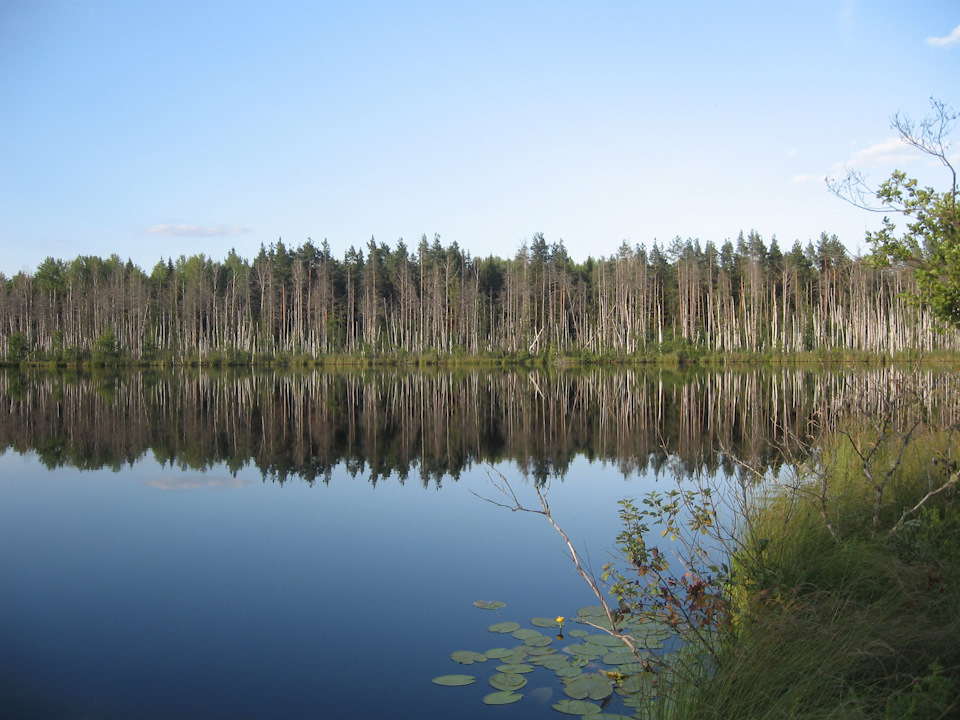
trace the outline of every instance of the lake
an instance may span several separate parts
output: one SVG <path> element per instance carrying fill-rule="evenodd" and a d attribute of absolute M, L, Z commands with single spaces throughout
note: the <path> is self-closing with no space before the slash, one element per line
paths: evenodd
<path fill-rule="evenodd" d="M 590 370 L 293 372 L 256 371 L 89 374 L 7 373 L 0 375 L 0 658 L 0 707 L 8 718 L 255 718 L 384 717 L 561 718 L 550 706 L 563 697 L 557 677 L 537 667 L 520 702 L 499 708 L 482 704 L 496 660 L 467 667 L 449 659 L 453 650 L 483 651 L 520 642 L 486 628 L 495 623 L 574 615 L 579 607 L 597 603 L 565 554 L 563 543 L 542 516 L 506 510 L 482 499 L 498 497 L 490 478 L 506 477 L 525 504 L 536 505 L 535 486 L 547 489 L 554 516 L 596 570 L 610 558 L 618 530 L 617 501 L 699 478 L 723 485 L 738 474 L 734 456 L 776 470 L 784 461 L 778 450 L 805 436 L 811 418 L 828 416 L 852 401 L 868 402 L 897 378 L 895 369 L 675 371 L 595 368 Z M 456 673 L 476 674 L 478 682 L 466 687 L 438 687 L 431 678 Z M 504 602 L 497 611 L 475 608 L 478 599 Z M 922 381 L 935 388 L 945 377 L 930 371 Z"/>

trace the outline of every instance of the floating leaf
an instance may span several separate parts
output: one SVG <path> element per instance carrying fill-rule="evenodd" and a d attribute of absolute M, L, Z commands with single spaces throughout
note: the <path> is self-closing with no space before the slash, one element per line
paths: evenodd
<path fill-rule="evenodd" d="M 513 654 L 514 650 L 503 648 L 494 648 L 487 650 L 484 654 L 490 659 L 501 659 L 509 656 Z"/>
<path fill-rule="evenodd" d="M 652 689 L 652 683 L 655 676 L 651 673 L 638 673 L 628 677 L 619 684 L 617 688 L 617 692 L 622 695 L 645 694 L 649 694 Z"/>
<path fill-rule="evenodd" d="M 601 709 L 599 705 L 581 700 L 572 700 L 564 699 L 553 705 L 552 708 L 562 713 L 574 715 L 591 715 L 599 713 Z"/>
<path fill-rule="evenodd" d="M 534 648 L 544 647 L 550 645 L 553 639 L 543 635 L 540 635 L 524 639 L 524 645 Z"/>
<path fill-rule="evenodd" d="M 535 669 L 532 665 L 526 664 L 503 664 L 496 667 L 497 671 L 503 673 L 511 673 L 518 674 L 531 672 Z"/>
<path fill-rule="evenodd" d="M 473 651 L 456 651 L 451 654 L 451 659 L 461 664 L 469 665 L 475 662 L 484 662 L 487 660 L 487 656 Z"/>
<path fill-rule="evenodd" d="M 582 674 L 582 669 L 572 664 L 568 664 L 563 667 L 557 668 L 554 670 L 556 675 L 561 678 L 566 678 L 575 677 Z"/>
<path fill-rule="evenodd" d="M 613 665 L 619 665 L 635 663 L 637 662 L 636 658 L 631 651 L 624 649 L 622 650 L 614 650 L 603 655 L 602 660 L 603 663 Z"/>
<path fill-rule="evenodd" d="M 505 607 L 506 603 L 499 601 L 489 601 L 479 600 L 472 603 L 477 607 L 481 609 L 486 609 L 493 610 Z"/>
<path fill-rule="evenodd" d="M 504 705 L 519 701 L 523 696 L 520 694 L 504 691 L 487 694 L 483 699 L 484 704 L 493 705 Z"/>
<path fill-rule="evenodd" d="M 567 682 L 564 688 L 564 693 L 575 699 L 583 699 L 588 698 L 592 700 L 601 700 L 609 696 L 613 691 L 611 684 L 606 678 L 596 674 L 588 674 L 579 676 Z"/>
<path fill-rule="evenodd" d="M 452 687 L 469 685 L 475 683 L 475 677 L 470 675 L 446 675 L 437 677 L 432 680 L 432 682 L 438 685 Z"/>
<path fill-rule="evenodd" d="M 578 610 L 578 616 L 582 618 L 606 618 L 606 613 L 602 606 L 587 606 Z"/>
<path fill-rule="evenodd" d="M 559 627 L 560 624 L 553 618 L 549 618 L 535 617 L 530 622 L 533 626 L 548 628 Z"/>
<path fill-rule="evenodd" d="M 530 638 L 539 637 L 543 637 L 542 633 L 538 631 L 527 628 L 523 628 L 521 629 L 517 629 L 512 633 L 514 637 L 520 640 L 525 640 Z"/>
<path fill-rule="evenodd" d="M 570 637 L 577 638 L 584 638 L 588 636 L 588 631 L 581 629 L 574 629 L 567 633 Z"/>
<path fill-rule="evenodd" d="M 606 647 L 613 647 L 617 648 L 622 647 L 626 644 L 620 639 L 614 635 L 602 634 L 593 634 L 585 637 L 583 641 L 591 643 L 602 645 Z"/>
<path fill-rule="evenodd" d="M 499 690 L 507 692 L 512 692 L 521 688 L 527 684 L 527 680 L 520 675 L 512 673 L 499 673 L 492 676 L 489 681 L 490 685 Z"/>
<path fill-rule="evenodd" d="M 541 656 L 554 654 L 558 651 L 556 648 L 547 646 L 534 647 L 530 647 L 526 646 L 526 640 L 525 642 L 525 647 L 527 647 L 527 654 L 531 656 Z"/>
<path fill-rule="evenodd" d="M 488 629 L 490 632 L 501 633 L 511 633 L 518 630 L 520 627 L 519 623 L 513 622 L 501 622 L 490 626 Z"/>

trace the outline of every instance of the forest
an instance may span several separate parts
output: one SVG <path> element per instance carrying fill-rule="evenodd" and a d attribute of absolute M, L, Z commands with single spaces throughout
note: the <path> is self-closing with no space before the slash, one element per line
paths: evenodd
<path fill-rule="evenodd" d="M 567 356 L 582 361 L 672 355 L 680 359 L 737 353 L 785 354 L 827 352 L 891 355 L 907 351 L 960 350 L 960 333 L 942 330 L 928 310 L 903 298 L 916 291 L 915 278 L 905 269 L 875 266 L 867 258 L 851 257 L 836 236 L 825 233 L 804 247 L 798 240 L 787 253 L 752 230 L 722 244 L 679 239 L 649 248 L 624 242 L 614 255 L 576 263 L 561 242 L 551 243 L 539 232 L 511 258 L 474 257 L 456 244 L 422 237 L 415 249 L 371 241 L 335 259 L 326 240 L 319 247 L 310 240 L 291 250 L 281 240 L 261 249 L 252 262 L 231 251 L 221 262 L 200 254 L 160 260 L 149 273 L 119 257 L 82 256 L 66 261 L 49 257 L 33 271 L 0 276 L 0 344 L 5 364 L 232 364 L 302 362 L 335 358 L 448 358 L 485 357 L 518 360 Z"/>

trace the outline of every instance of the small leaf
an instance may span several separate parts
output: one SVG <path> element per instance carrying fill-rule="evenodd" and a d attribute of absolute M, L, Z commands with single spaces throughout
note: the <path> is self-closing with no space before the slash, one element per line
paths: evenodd
<path fill-rule="evenodd" d="M 483 704 L 494 705 L 504 705 L 519 701 L 523 696 L 520 694 L 504 691 L 487 694 L 483 699 Z"/>
<path fill-rule="evenodd" d="M 467 665 L 472 664 L 475 662 L 484 662 L 488 659 L 485 655 L 472 651 L 456 651 L 451 654 L 451 659 L 458 663 Z"/>
<path fill-rule="evenodd" d="M 488 650 L 484 654 L 490 659 L 501 659 L 512 655 L 515 651 L 504 648 L 493 648 Z"/>
<path fill-rule="evenodd" d="M 475 683 L 475 677 L 470 675 L 446 675 L 437 677 L 432 680 L 433 683 L 438 685 L 452 687 L 469 685 Z"/>
<path fill-rule="evenodd" d="M 579 700 L 572 700 L 564 699 L 551 706 L 559 712 L 572 715 L 582 715 L 589 716 L 600 712 L 601 708 L 596 704 Z"/>
<path fill-rule="evenodd" d="M 497 671 L 503 673 L 508 673 L 519 674 L 532 672 L 535 668 L 531 665 L 522 663 L 516 664 L 503 664 L 496 667 Z"/>
<path fill-rule="evenodd" d="M 512 692 L 522 688 L 527 684 L 527 680 L 520 675 L 512 673 L 496 673 L 489 680 L 490 685 L 498 690 L 506 692 Z"/>
<path fill-rule="evenodd" d="M 527 628 L 521 628 L 512 633 L 514 637 L 520 640 L 525 640 L 538 637 L 545 637 L 538 631 Z"/>
<path fill-rule="evenodd" d="M 511 633 L 519 629 L 520 627 L 519 623 L 513 622 L 503 622 L 492 625 L 487 629 L 491 632 L 500 633 Z"/>
<path fill-rule="evenodd" d="M 559 627 L 559 623 L 554 618 L 550 618 L 534 617 L 530 622 L 533 626 L 548 628 Z"/>
<path fill-rule="evenodd" d="M 472 603 L 477 607 L 481 609 L 488 609 L 493 610 L 505 607 L 506 603 L 499 601 L 489 601 L 479 600 Z"/>

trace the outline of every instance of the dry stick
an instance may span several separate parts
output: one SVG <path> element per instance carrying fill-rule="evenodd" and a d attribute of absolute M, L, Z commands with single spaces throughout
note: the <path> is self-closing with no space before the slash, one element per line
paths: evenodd
<path fill-rule="evenodd" d="M 638 647 L 637 640 L 631 636 L 616 630 L 616 620 L 602 591 L 591 574 L 586 571 L 575 548 L 567 535 L 554 520 L 545 493 L 538 487 L 534 487 L 541 504 L 541 510 L 531 509 L 522 505 L 509 483 L 499 472 L 501 483 L 489 478 L 496 489 L 512 501 L 510 505 L 498 502 L 470 491 L 475 496 L 496 506 L 511 510 L 543 515 L 564 540 L 576 569 L 599 601 L 611 628 L 603 627 L 581 618 L 577 621 L 607 633 L 617 638 L 623 642 L 646 671 L 653 671 L 649 659 L 643 656 L 643 649 Z"/>

